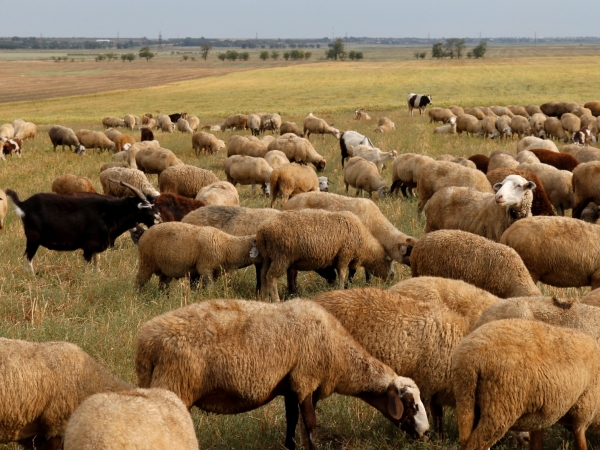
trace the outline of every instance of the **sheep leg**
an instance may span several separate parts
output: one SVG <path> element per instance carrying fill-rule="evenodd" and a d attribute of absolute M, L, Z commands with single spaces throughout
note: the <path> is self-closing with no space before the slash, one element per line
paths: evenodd
<path fill-rule="evenodd" d="M 343 290 L 344 288 L 348 270 L 348 264 L 338 264 L 337 268 L 339 279 L 339 290 Z"/>
<path fill-rule="evenodd" d="M 256 185 L 253 183 L 251 186 L 251 191 L 253 197 L 255 194 L 256 189 Z"/>
<path fill-rule="evenodd" d="M 348 194 L 349 188 L 349 184 L 347 183 L 345 183 L 345 190 L 346 194 Z"/>
<path fill-rule="evenodd" d="M 355 196 L 358 196 L 361 191 L 359 188 L 356 188 Z"/>
<path fill-rule="evenodd" d="M 575 205 L 572 210 L 572 217 L 578 219 L 580 219 L 582 211 L 583 211 L 589 202 L 593 200 L 594 199 L 590 199 L 586 198 L 586 199 L 582 200 Z"/>
<path fill-rule="evenodd" d="M 443 427 L 443 417 L 444 413 L 443 408 L 439 403 L 435 397 L 430 402 L 431 415 L 434 420 L 435 427 L 439 437 L 439 439 L 443 441 L 445 438 Z"/>
<path fill-rule="evenodd" d="M 293 392 L 289 392 L 284 395 L 285 404 L 286 422 L 286 432 L 285 447 L 290 450 L 295 450 L 296 446 L 294 440 L 296 428 L 299 417 L 299 406 L 298 402 L 297 397 Z"/>
<path fill-rule="evenodd" d="M 166 290 L 171 280 L 171 277 L 169 277 L 163 274 L 162 274 L 160 275 L 159 276 L 159 289 L 162 290 Z"/>
<path fill-rule="evenodd" d="M 308 395 L 300 404 L 300 411 L 302 415 L 303 422 L 308 440 L 308 450 L 316 450 L 316 441 L 315 437 L 316 425 L 316 416 L 315 409 L 313 403 L 312 395 Z"/>
<path fill-rule="evenodd" d="M 261 279 L 262 263 L 256 263 L 255 265 L 254 263 L 256 274 L 256 288 L 255 290 L 257 293 L 260 292 L 261 288 Z"/>
<path fill-rule="evenodd" d="M 496 442 L 502 438 L 510 428 L 510 425 L 504 426 L 497 426 L 499 425 L 493 422 L 499 418 L 492 416 L 486 416 L 482 415 L 474 430 L 465 443 L 461 445 L 461 450 L 473 450 L 488 449 Z M 505 417 L 502 422 L 506 424 L 513 424 L 517 420 L 519 416 L 515 417 Z"/>
<path fill-rule="evenodd" d="M 298 270 L 290 268 L 288 268 L 287 271 L 287 295 L 289 296 L 297 293 L 297 282 Z"/>
<path fill-rule="evenodd" d="M 261 285 L 260 292 L 261 290 L 261 298 L 264 299 L 268 296 L 268 286 L 266 282 L 266 275 L 268 271 L 270 264 L 270 259 L 266 255 L 263 259 L 260 275 Z"/>
<path fill-rule="evenodd" d="M 556 209 L 557 215 L 562 216 L 564 216 L 564 208 L 560 204 L 556 206 Z"/>
<path fill-rule="evenodd" d="M 587 450 L 587 442 L 585 434 L 585 428 L 581 426 L 579 426 L 573 430 L 574 442 L 574 446 L 575 450 Z"/>
<path fill-rule="evenodd" d="M 530 439 L 529 450 L 542 450 L 544 449 L 543 442 L 543 430 L 534 430 L 530 431 Z"/>
<path fill-rule="evenodd" d="M 190 273 L 189 275 L 189 279 L 190 289 L 197 290 L 199 286 L 200 279 L 200 275 L 198 274 L 194 274 Z"/>
<path fill-rule="evenodd" d="M 276 261 L 272 261 L 266 273 L 266 283 L 265 285 L 270 295 L 271 301 L 280 301 L 278 293 L 277 284 L 277 280 L 287 272 L 287 267 L 285 262 L 281 259 Z"/>

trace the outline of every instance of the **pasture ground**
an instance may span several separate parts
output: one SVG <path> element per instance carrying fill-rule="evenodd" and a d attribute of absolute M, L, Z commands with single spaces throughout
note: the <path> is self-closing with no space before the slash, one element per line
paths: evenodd
<path fill-rule="evenodd" d="M 456 104 L 461 106 L 541 103 L 552 100 L 597 100 L 594 78 L 600 64 L 599 53 L 584 59 L 552 48 L 538 49 L 497 48 L 484 60 L 421 61 L 390 57 L 359 62 L 317 62 L 235 72 L 207 74 L 205 78 L 173 82 L 171 64 L 154 62 L 157 76 L 172 83 L 160 86 L 111 84 L 122 90 L 51 99 L 29 97 L 29 101 L 0 104 L 0 123 L 10 122 L 18 117 L 39 123 L 37 139 L 26 143 L 22 159 L 10 158 L 0 165 L 0 187 L 16 189 L 22 200 L 37 192 L 49 191 L 53 179 L 65 172 L 89 177 L 100 192 L 98 169 L 111 155 L 91 152 L 83 158 L 67 151 L 54 153 L 46 132 L 53 123 L 79 128 L 102 129 L 100 119 L 107 115 L 122 116 L 127 113 L 187 111 L 201 118 L 201 125 L 220 123 L 225 115 L 240 112 L 268 111 L 281 113 L 284 121 L 300 123 L 310 111 L 343 130 L 354 129 L 370 136 L 376 146 L 384 150 L 395 149 L 400 153 L 417 152 L 435 157 L 448 153 L 461 156 L 490 152 L 499 148 L 516 149 L 516 141 L 496 142 L 461 136 L 436 136 L 426 117 L 407 117 L 405 99 L 408 92 L 431 92 L 436 106 Z M 85 265 L 80 252 L 58 253 L 41 248 L 35 258 L 36 278 L 26 275 L 21 268 L 25 240 L 21 224 L 11 208 L 0 236 L 1 269 L 0 274 L 0 336 L 38 341 L 66 340 L 77 344 L 122 379 L 135 383 L 133 344 L 138 327 L 151 317 L 190 303 L 218 297 L 254 299 L 254 268 L 243 269 L 222 278 L 209 290 L 191 291 L 184 281 L 173 282 L 167 294 L 158 290 L 155 278 L 141 293 L 133 285 L 138 253 L 127 234 L 118 239 L 115 248 L 101 254 L 98 272 Z M 411 443 L 372 408 L 359 400 L 334 396 L 317 406 L 318 434 L 322 449 L 458 449 L 457 430 L 453 412 L 447 411 L 448 442 L 440 442 L 435 435 L 429 443 Z M 283 448 L 285 421 L 282 401 L 276 400 L 266 407 L 238 416 L 209 415 L 194 409 L 193 416 L 201 448 L 222 449 L 274 449 Z M 379 198 L 374 199 L 391 222 L 405 233 L 420 237 L 425 223 L 416 219 L 416 199 Z M 212 170 L 223 180 L 222 163 L 227 154 L 195 157 L 191 147 L 191 135 L 154 133 L 157 139 L 185 162 Z M 338 142 L 331 136 L 310 138 L 317 150 L 328 159 L 325 174 L 335 183 L 329 187 L 333 193 L 345 193 Z M 103 71 L 110 63 L 12 63 L 1 64 L 0 72 L 10 65 L 16 73 L 31 64 L 51 65 L 39 69 L 42 73 L 90 66 Z M 316 275 L 302 272 L 299 283 L 300 295 L 310 298 L 330 288 Z M 546 433 L 547 448 L 571 448 L 570 434 L 558 425 Z M 250 195 L 250 186 L 238 187 L 243 206 L 268 207 L 268 199 Z M 382 135 L 372 133 L 380 116 L 387 116 L 397 124 L 394 132 Z M 580 296 L 589 289 L 560 289 L 541 285 L 542 291 L 555 296 Z M 388 284 L 375 279 L 373 286 L 385 288 L 411 275 L 409 268 L 396 265 L 396 277 Z M 370 122 L 354 122 L 352 110 L 364 106 L 373 118 Z M 67 80 L 71 89 L 62 92 L 79 93 L 79 80 L 46 74 L 43 79 Z M 354 286 L 364 286 L 362 270 Z M 216 133 L 227 141 L 232 133 Z M 389 164 L 382 174 L 391 179 Z M 15 449 L 15 445 L 0 445 L 0 449 Z M 508 441 L 503 441 L 498 448 L 510 448 Z M 590 49 L 573 47 L 573 53 Z M 157 177 L 152 174 L 149 178 L 156 185 Z M 111 65 L 131 66 L 119 61 Z M 109 82 L 101 90 L 112 89 Z M 406 48 L 397 53 L 407 55 Z"/>

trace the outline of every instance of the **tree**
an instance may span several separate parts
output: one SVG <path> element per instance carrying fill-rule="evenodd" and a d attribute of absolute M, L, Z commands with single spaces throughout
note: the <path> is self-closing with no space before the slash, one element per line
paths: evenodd
<path fill-rule="evenodd" d="M 250 57 L 250 56 L 249 52 L 241 52 L 239 55 L 239 59 L 241 60 L 248 61 Z"/>
<path fill-rule="evenodd" d="M 201 56 L 204 61 L 206 61 L 209 53 L 212 48 L 212 46 L 208 44 L 203 44 L 200 51 Z"/>
<path fill-rule="evenodd" d="M 112 62 L 112 60 L 116 60 L 118 56 L 117 54 L 113 53 L 108 53 L 105 55 L 107 60 L 110 62 Z"/>
<path fill-rule="evenodd" d="M 290 53 L 289 52 L 285 52 L 284 51 L 283 56 L 286 61 L 289 60 L 290 56 Z"/>
<path fill-rule="evenodd" d="M 420 56 L 420 52 L 415 52 L 414 55 L 417 60 L 418 60 Z M 351 58 L 352 60 L 352 57 Z"/>
<path fill-rule="evenodd" d="M 224 53 L 219 53 L 218 58 L 222 61 L 224 62 L 227 57 L 228 56 Z"/>
<path fill-rule="evenodd" d="M 95 57 L 95 61 L 98 62 L 103 61 L 105 59 L 105 55 L 101 54 L 100 54 Z"/>
<path fill-rule="evenodd" d="M 121 58 L 123 62 L 127 61 L 132 62 L 134 59 L 135 61 L 136 55 L 133 53 L 126 53 L 128 54 L 123 54 L 122 53 Z"/>
<path fill-rule="evenodd" d="M 363 52 L 356 52 L 355 58 L 356 60 L 360 60 L 364 58 Z"/>
<path fill-rule="evenodd" d="M 437 58 L 439 59 L 444 57 L 445 56 L 442 42 L 438 42 L 432 45 L 432 58 Z"/>
<path fill-rule="evenodd" d="M 187 55 L 183 55 L 182 58 L 183 61 L 187 61 L 189 58 L 189 56 Z"/>
<path fill-rule="evenodd" d="M 155 55 L 152 51 L 151 53 L 150 47 L 146 46 L 140 49 L 139 54 L 140 59 L 143 58 L 145 58 L 147 62 L 155 56 Z"/>
<path fill-rule="evenodd" d="M 305 60 L 307 60 L 312 56 L 312 52 L 305 52 L 304 55 Z"/>
<path fill-rule="evenodd" d="M 419 56 L 421 59 L 425 59 L 426 55 L 426 52 L 421 52 L 419 55 Z"/>
<path fill-rule="evenodd" d="M 339 37 L 333 44 L 329 44 L 331 47 L 326 54 L 327 59 L 332 59 L 336 60 L 340 59 L 343 60 L 347 55 L 345 51 L 344 41 Z"/>
<path fill-rule="evenodd" d="M 279 57 L 279 52 L 275 51 L 272 51 L 271 53 L 271 57 L 273 60 L 277 60 Z"/>
<path fill-rule="evenodd" d="M 475 47 L 472 51 L 472 55 L 477 59 L 479 58 L 483 58 L 487 50 L 487 43 L 483 41 L 480 41 L 479 45 Z"/>
<path fill-rule="evenodd" d="M 265 60 L 269 59 L 269 52 L 267 51 L 262 51 L 259 56 L 263 61 L 267 61 Z"/>

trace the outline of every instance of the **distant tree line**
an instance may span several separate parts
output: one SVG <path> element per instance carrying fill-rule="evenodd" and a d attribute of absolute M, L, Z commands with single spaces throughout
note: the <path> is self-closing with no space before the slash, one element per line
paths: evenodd
<path fill-rule="evenodd" d="M 466 40 L 457 38 L 448 38 L 443 42 L 436 42 L 432 47 L 432 58 L 442 59 L 448 57 L 452 59 L 456 58 L 459 59 L 463 56 L 466 48 Z M 487 43 L 484 41 L 480 41 L 478 45 L 466 54 L 468 58 L 483 58 L 487 50 Z M 414 53 L 418 60 L 418 58 L 424 59 L 425 55 L 424 53 Z"/>
<path fill-rule="evenodd" d="M 354 60 L 360 60 L 364 58 L 364 54 L 361 52 L 352 50 L 352 51 L 346 53 L 344 42 L 342 38 L 337 38 L 335 42 L 328 44 L 329 49 L 325 51 L 325 55 L 326 59 L 337 60 L 343 61 L 347 59 Z"/>

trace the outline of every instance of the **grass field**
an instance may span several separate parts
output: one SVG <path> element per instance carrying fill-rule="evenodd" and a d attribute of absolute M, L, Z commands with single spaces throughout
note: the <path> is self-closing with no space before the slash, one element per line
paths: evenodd
<path fill-rule="evenodd" d="M 600 56 L 579 57 L 524 51 L 522 56 L 503 57 L 478 61 L 426 61 L 396 60 L 353 63 L 317 63 L 244 71 L 157 86 L 88 95 L 0 104 L 0 124 L 19 117 L 39 123 L 37 139 L 26 143 L 22 159 L 10 158 L 0 165 L 0 187 L 16 189 L 22 200 L 37 192 L 49 191 L 53 178 L 65 173 L 88 176 L 100 192 L 98 169 L 111 155 L 90 153 L 83 158 L 68 152 L 53 152 L 46 132 L 51 124 L 60 123 L 75 128 L 101 129 L 101 117 L 131 113 L 188 111 L 199 116 L 203 123 L 219 123 L 225 115 L 238 112 L 275 111 L 300 124 L 310 110 L 343 130 L 354 129 L 368 135 L 380 149 L 423 153 L 434 157 L 448 153 L 461 156 L 490 152 L 499 148 L 516 148 L 516 141 L 501 143 L 460 136 L 436 136 L 425 117 L 407 117 L 405 99 L 407 92 L 432 92 L 435 105 L 524 104 L 566 99 L 579 101 L 596 99 L 594 77 L 600 63 Z M 85 265 L 80 252 L 59 253 L 40 249 L 33 262 L 37 272 L 35 279 L 22 271 L 22 254 L 26 244 L 21 224 L 11 209 L 0 235 L 2 270 L 0 274 L 0 336 L 38 341 L 67 340 L 79 345 L 118 376 L 134 384 L 133 344 L 138 327 L 149 318 L 189 303 L 219 297 L 254 299 L 254 271 L 250 268 L 223 277 L 209 290 L 191 291 L 185 282 L 172 282 L 168 293 L 158 291 L 156 279 L 141 293 L 133 287 L 138 251 L 126 234 L 117 240 L 116 247 L 101 254 L 98 272 Z M 434 436 L 430 443 L 411 443 L 372 408 L 357 400 L 335 396 L 319 404 L 317 414 L 320 449 L 458 449 L 454 415 L 448 410 L 449 441 L 441 442 Z M 278 449 L 283 447 L 285 425 L 282 401 L 277 400 L 264 408 L 239 416 L 215 416 L 194 410 L 193 414 L 201 449 Z M 155 133 L 162 146 L 173 150 L 184 162 L 212 170 L 223 180 L 223 155 L 194 157 L 190 135 Z M 396 198 L 375 199 L 385 215 L 403 232 L 418 237 L 423 233 L 424 222 L 416 219 L 416 201 Z M 312 140 L 316 150 L 327 158 L 326 174 L 333 182 L 331 192 L 344 193 L 338 143 L 332 136 Z M 299 278 L 300 296 L 311 297 L 329 288 L 317 275 L 302 273 Z M 570 435 L 559 426 L 547 434 L 547 448 L 571 448 Z M 49 64 L 38 69 L 45 79 L 64 79 L 47 73 L 62 70 L 84 70 L 82 64 Z M 238 187 L 242 206 L 268 207 L 268 199 L 250 196 L 250 186 Z M 394 133 L 382 135 L 372 133 L 380 116 L 387 116 L 397 124 Z M 396 278 L 387 284 L 375 279 L 373 285 L 384 288 L 410 276 L 410 269 L 396 265 Z M 541 286 L 544 292 L 560 296 L 579 296 L 588 289 L 561 289 Z M 367 106 L 373 122 L 353 122 L 351 110 Z M 157 77 L 172 81 L 169 66 L 157 64 Z M 93 65 L 91 70 L 108 70 L 109 64 Z M 364 276 L 359 275 L 354 285 L 364 286 Z M 221 133 L 226 142 L 232 134 Z M 390 178 L 389 166 L 383 177 Z M 499 448 L 510 447 L 504 440 Z M 156 184 L 155 174 L 148 178 Z"/>

